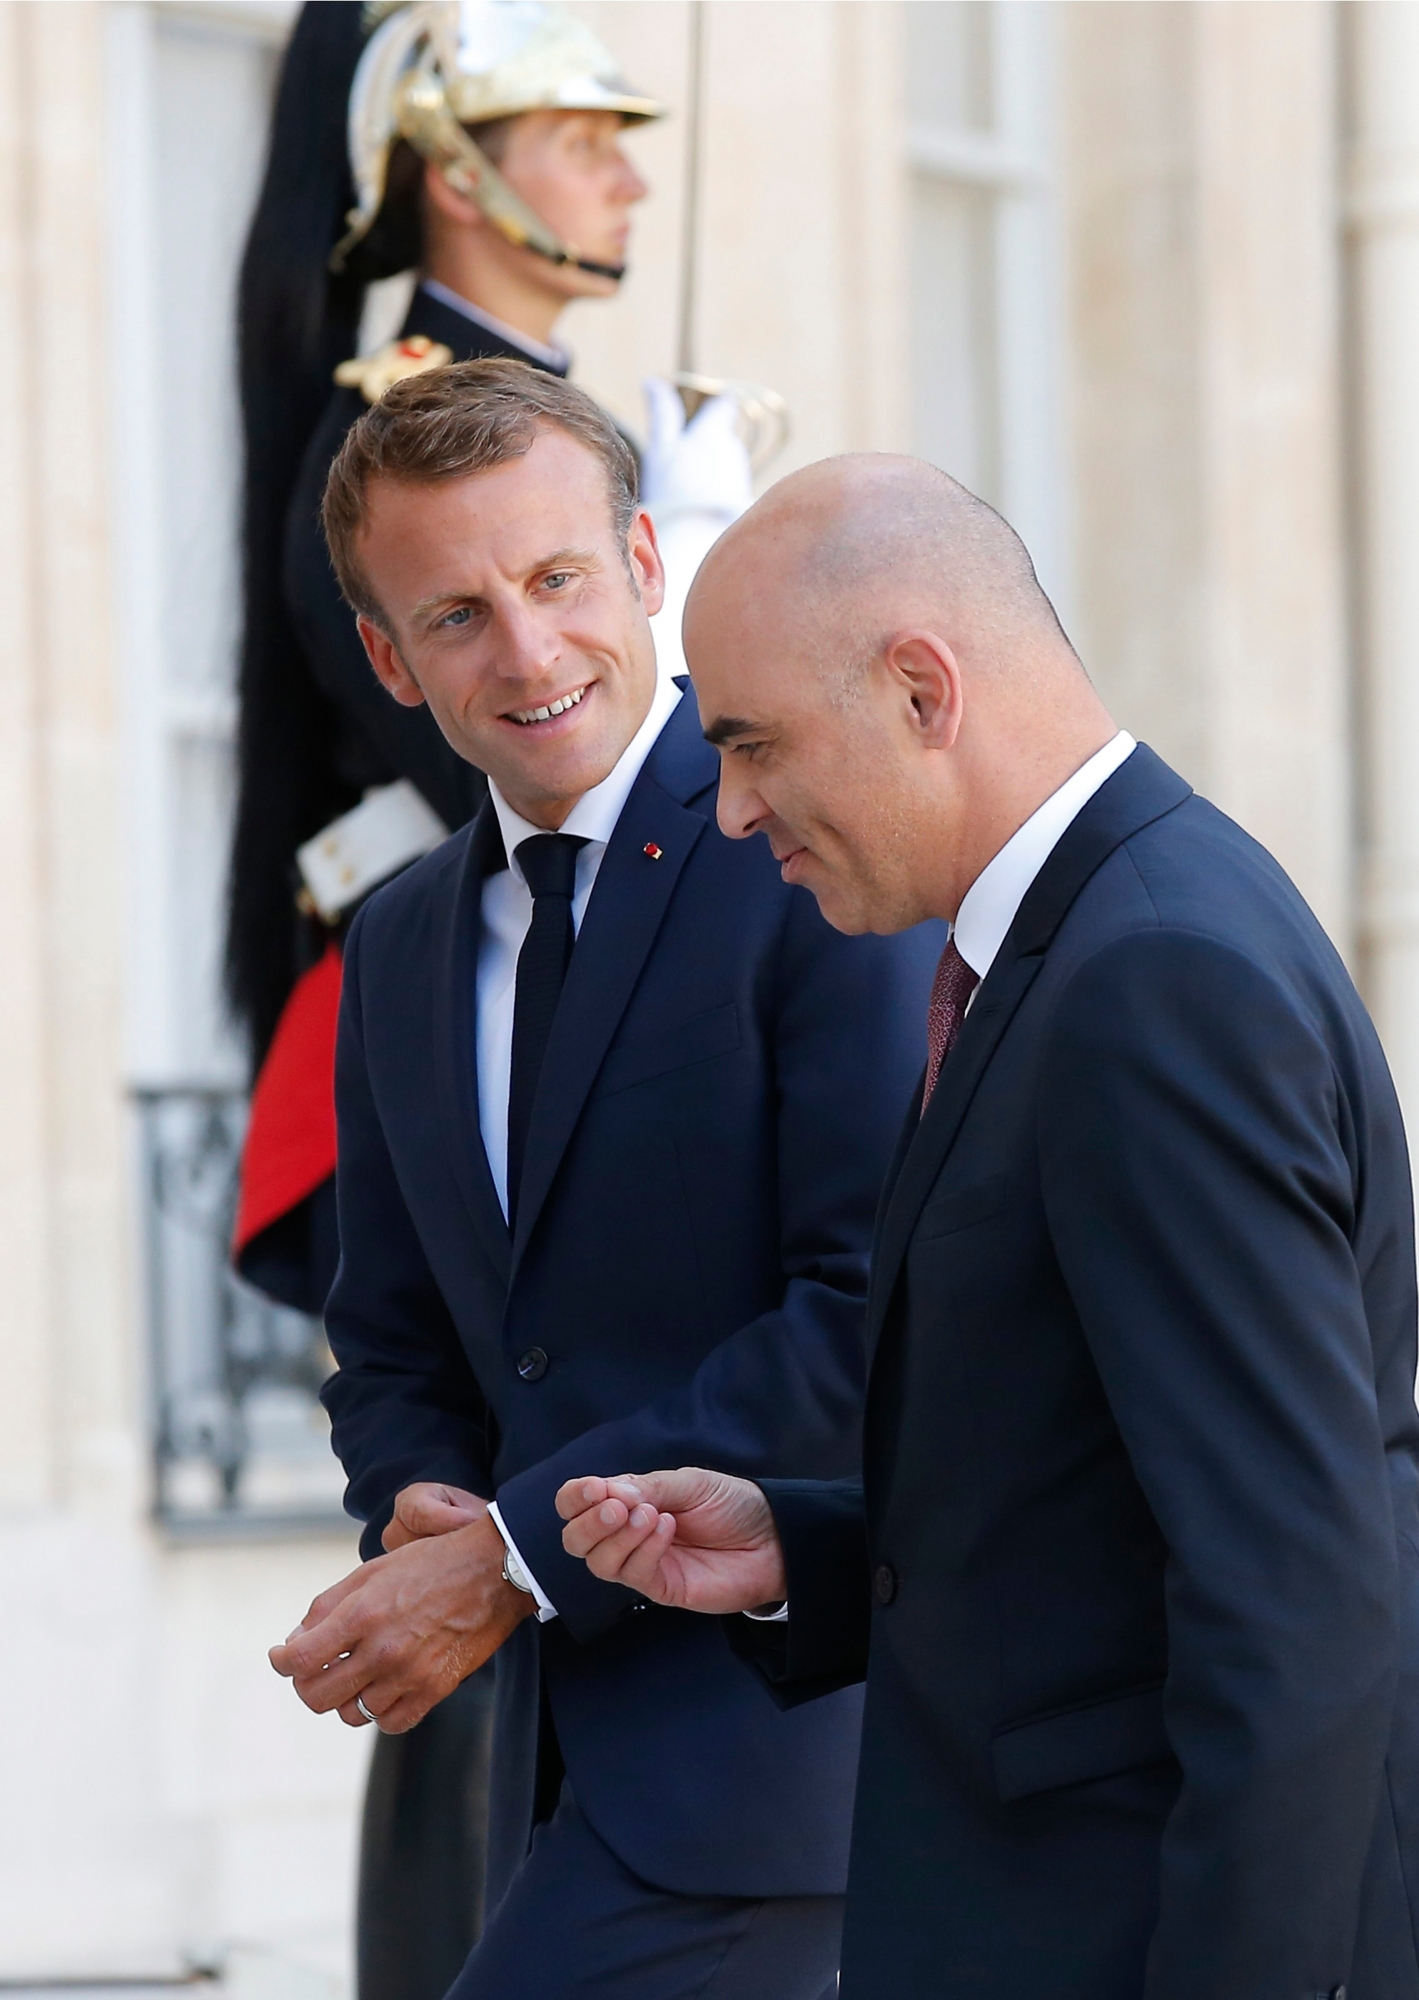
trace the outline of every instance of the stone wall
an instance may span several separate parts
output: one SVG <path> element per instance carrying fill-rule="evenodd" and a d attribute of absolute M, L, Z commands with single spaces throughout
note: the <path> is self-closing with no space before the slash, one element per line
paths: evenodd
<path fill-rule="evenodd" d="M 1310 3 L 1114 6 L 1086 1 L 1063 8 L 1065 182 L 1078 641 L 1118 715 L 1278 854 L 1343 950 L 1353 947 L 1352 729 L 1340 462 L 1339 238 L 1336 223 L 1336 10 Z"/>
<path fill-rule="evenodd" d="M 127 897 L 121 690 L 115 684 L 111 418 L 126 385 L 110 369 L 105 142 L 109 9 L 77 0 L 68 5 L 0 5 L 0 592 L 5 626 L 0 652 L 0 1196 L 0 1600 L 4 1605 L 7 1694 L 0 1732 L 0 1975 L 177 1971 L 185 1955 L 251 1939 L 339 1978 L 347 1964 L 354 1819 L 367 1743 L 309 1717 L 270 1672 L 263 1650 L 293 1626 L 313 1594 L 354 1562 L 353 1536 L 250 1547 L 172 1547 L 149 1525 L 143 1340 L 136 1300 L 137 1209 L 123 1070 L 123 925 Z"/>

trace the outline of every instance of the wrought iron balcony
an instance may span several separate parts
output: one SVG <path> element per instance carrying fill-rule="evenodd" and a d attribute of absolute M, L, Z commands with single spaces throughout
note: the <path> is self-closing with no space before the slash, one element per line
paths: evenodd
<path fill-rule="evenodd" d="M 317 1393 L 333 1364 L 319 1320 L 272 1304 L 234 1276 L 228 1258 L 246 1101 L 241 1093 L 197 1087 L 135 1091 L 140 1130 L 156 1513 L 166 1528 L 184 1535 L 298 1531 L 349 1524 L 340 1507 L 343 1476 L 330 1448 L 328 1424 Z"/>

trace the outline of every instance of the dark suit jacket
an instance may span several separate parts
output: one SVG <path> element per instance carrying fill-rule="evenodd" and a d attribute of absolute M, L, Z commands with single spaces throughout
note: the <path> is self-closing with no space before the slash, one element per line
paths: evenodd
<path fill-rule="evenodd" d="M 1033 885 L 965 1023 L 925 1118 L 907 1125 L 879 1226 L 870 1305 L 865 1527 L 858 1489 L 789 1483 L 772 1493 L 789 1556 L 789 1637 L 735 1621 L 734 1641 L 809 1693 L 867 1669 L 866 1721 L 844 1948 L 843 2000 L 1304 2000 L 1348 1983 L 1351 2000 L 1419 1994 L 1411 1904 L 1419 1888 L 1415 1270 L 1409 1171 L 1399 1110 L 1376 1035 L 1341 963 L 1295 889 L 1265 852 L 1141 747 L 1081 811 Z"/>
<path fill-rule="evenodd" d="M 553 1496 L 566 1477 L 697 1461 L 754 1475 L 774 1467 L 832 1476 L 858 1463 L 864 1373 L 864 1300 L 873 1209 L 924 1036 L 924 1011 L 940 936 L 851 942 L 829 929 L 806 892 L 785 887 L 764 843 L 726 840 L 713 823 L 717 765 L 687 694 L 646 761 L 607 849 L 574 952 L 533 1112 L 514 1237 L 504 1224 L 479 1134 L 473 1017 L 482 879 L 503 858 L 492 811 L 370 900 L 349 935 L 337 1079 L 341 1264 L 326 1319 L 339 1370 L 324 1393 L 371 1554 L 400 1488 L 442 1478 L 496 1497 L 521 1551 L 562 1615 L 549 1625 L 524 1624 L 500 1654 L 489 1897 L 526 1850 L 542 1676 L 576 1799 L 598 1832 L 641 1877 L 676 1891 L 754 1896 L 839 1892 L 844 1882 L 861 1697 L 856 1690 L 786 1715 L 708 1620 L 635 1605 L 563 1552 Z"/>

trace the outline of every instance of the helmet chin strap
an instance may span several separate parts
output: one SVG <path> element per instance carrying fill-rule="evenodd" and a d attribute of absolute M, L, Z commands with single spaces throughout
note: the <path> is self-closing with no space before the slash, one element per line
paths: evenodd
<path fill-rule="evenodd" d="M 449 110 L 442 88 L 433 77 L 412 71 L 401 89 L 399 129 L 423 156 L 438 165 L 449 185 L 470 199 L 508 242 L 531 250 L 556 265 L 570 267 L 618 282 L 625 276 L 625 265 L 612 265 L 582 257 L 573 246 L 564 243 L 521 198 Z"/>
<path fill-rule="evenodd" d="M 518 247 L 524 247 L 557 266 L 572 268 L 619 283 L 626 276 L 627 266 L 606 264 L 581 256 L 569 247 L 557 243 L 551 232 L 545 232 L 550 241 L 536 240 L 509 227 L 503 219 L 484 210 L 488 219 L 505 239 Z M 479 201 L 471 189 L 460 187 L 460 191 Z M 446 176 L 454 186 L 460 185 L 445 169 Z"/>
<path fill-rule="evenodd" d="M 568 266 L 594 275 L 604 277 L 618 283 L 626 276 L 627 265 L 609 265 L 579 256 L 567 251 L 557 254 L 544 250 L 538 245 L 530 244 L 526 245 L 556 264 Z"/>

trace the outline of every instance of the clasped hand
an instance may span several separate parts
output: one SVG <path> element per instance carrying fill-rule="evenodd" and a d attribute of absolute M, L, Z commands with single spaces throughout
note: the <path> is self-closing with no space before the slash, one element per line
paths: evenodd
<path fill-rule="evenodd" d="M 623 1584 L 656 1604 L 720 1615 L 782 1602 L 786 1594 L 783 1554 L 769 1505 L 760 1487 L 746 1480 L 696 1467 L 672 1471 L 572 1480 L 560 1487 L 555 1504 L 566 1525 L 561 1539 L 568 1553 L 585 1561 L 596 1576 Z"/>
<path fill-rule="evenodd" d="M 457 1488 L 425 1482 L 403 1490 L 383 1536 L 385 1552 L 316 1597 L 297 1630 L 268 1654 L 276 1672 L 292 1680 L 302 1701 L 316 1713 L 337 1712 L 348 1725 L 362 1728 L 369 1719 L 356 1704 L 359 1697 L 384 1733 L 405 1733 L 489 1657 L 534 1607 L 532 1598 L 508 1584 L 502 1574 L 504 1544 L 482 1498 Z"/>

